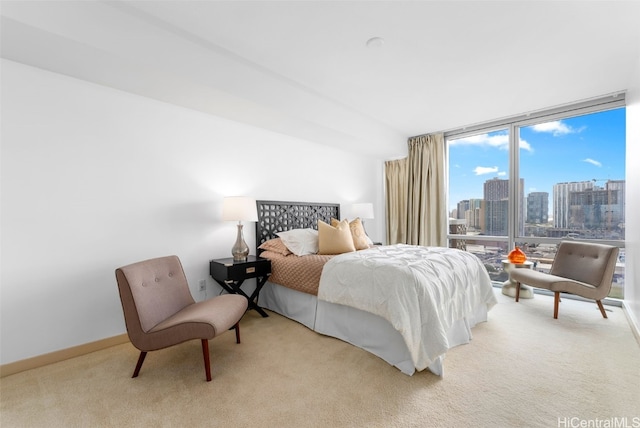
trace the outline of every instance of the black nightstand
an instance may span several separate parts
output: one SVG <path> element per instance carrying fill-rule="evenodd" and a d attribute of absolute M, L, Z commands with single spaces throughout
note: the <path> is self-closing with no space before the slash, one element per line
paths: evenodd
<path fill-rule="evenodd" d="M 227 292 L 235 294 L 240 294 L 244 296 L 248 299 L 249 309 L 254 309 L 264 317 L 268 317 L 268 315 L 257 303 L 259 292 L 266 282 L 271 272 L 271 260 L 249 255 L 246 261 L 234 261 L 233 258 L 218 259 L 210 261 L 210 274 L 216 282 L 222 286 Z M 241 288 L 244 280 L 256 277 L 256 288 L 250 297 Z"/>

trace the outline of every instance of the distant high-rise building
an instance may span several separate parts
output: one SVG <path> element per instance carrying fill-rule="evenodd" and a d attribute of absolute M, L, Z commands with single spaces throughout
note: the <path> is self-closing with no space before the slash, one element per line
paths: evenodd
<path fill-rule="evenodd" d="M 625 196 L 626 192 L 625 187 L 625 180 L 608 180 L 606 184 L 606 189 L 609 194 L 617 193 L 615 203 L 610 203 L 609 210 L 610 208 L 612 217 L 608 220 L 615 226 L 619 226 L 624 232 L 624 225 L 626 221 L 625 216 L 625 212 L 626 200 Z M 619 238 L 624 240 L 624 235 Z"/>
<path fill-rule="evenodd" d="M 499 201 L 509 197 L 509 180 L 500 179 L 496 177 L 490 180 L 485 181 L 484 186 L 484 192 L 483 196 L 485 201 Z"/>
<path fill-rule="evenodd" d="M 456 218 L 459 219 L 464 219 L 466 211 L 469 209 L 469 200 L 463 200 L 458 202 L 457 207 L 457 213 Z"/>
<path fill-rule="evenodd" d="M 508 198 L 497 201 L 485 201 L 485 232 L 487 235 L 504 236 L 508 236 Z"/>
<path fill-rule="evenodd" d="M 527 197 L 526 223 L 544 224 L 548 222 L 548 216 L 549 194 L 548 192 L 531 192 Z"/>
<path fill-rule="evenodd" d="M 509 180 L 505 180 L 497 178 L 485 181 L 484 186 L 485 214 L 485 231 L 486 235 L 506 236 L 508 232 Z M 520 213 L 517 233 L 524 234 L 524 222 L 525 216 L 524 209 L 524 180 L 520 178 L 519 195 L 517 203 L 517 208 Z"/>
<path fill-rule="evenodd" d="M 584 181 L 580 182 L 570 182 L 558 183 L 553 186 L 553 215 L 554 227 L 564 229 L 570 227 L 570 194 L 573 192 L 581 192 L 593 188 L 595 182 L 591 181 Z"/>
<path fill-rule="evenodd" d="M 571 192 L 569 196 L 569 217 L 568 226 L 575 229 L 602 230 L 611 231 L 620 227 L 624 222 L 624 204 L 625 180 L 608 180 L 603 187 L 595 185 L 591 188 L 580 191 Z"/>
<path fill-rule="evenodd" d="M 468 208 L 464 216 L 467 226 L 468 230 L 474 230 L 484 232 L 485 230 L 485 209 L 484 200 L 480 199 L 468 199 Z"/>

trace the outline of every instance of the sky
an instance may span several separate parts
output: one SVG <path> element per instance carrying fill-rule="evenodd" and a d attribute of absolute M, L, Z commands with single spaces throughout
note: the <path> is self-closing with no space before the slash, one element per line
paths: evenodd
<path fill-rule="evenodd" d="M 625 108 L 606 111 L 533 125 L 520 129 L 520 177 L 524 179 L 524 198 L 531 192 L 549 192 L 549 210 L 552 214 L 553 184 L 564 182 L 596 180 L 596 184 L 603 187 L 607 180 L 625 180 Z M 483 199 L 483 182 L 494 178 L 509 179 L 508 129 L 449 141 L 449 210 L 455 209 L 459 201 L 472 198 Z"/>

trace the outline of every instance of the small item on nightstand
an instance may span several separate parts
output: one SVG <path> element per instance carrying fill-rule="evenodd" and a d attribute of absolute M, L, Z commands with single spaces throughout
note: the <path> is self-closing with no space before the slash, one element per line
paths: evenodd
<path fill-rule="evenodd" d="M 521 264 L 525 262 L 526 260 L 526 256 L 524 252 L 517 246 L 516 246 L 514 250 L 513 250 L 509 253 L 508 258 L 509 262 L 513 263 L 514 264 Z"/>

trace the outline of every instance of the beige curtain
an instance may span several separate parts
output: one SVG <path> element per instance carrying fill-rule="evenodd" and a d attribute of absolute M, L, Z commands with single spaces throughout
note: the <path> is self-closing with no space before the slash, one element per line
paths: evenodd
<path fill-rule="evenodd" d="M 400 243 L 406 243 L 407 220 L 408 158 L 385 162 L 386 202 L 387 232 L 387 238 L 386 242 L 390 245 Z"/>
<path fill-rule="evenodd" d="M 398 161 L 391 161 L 386 163 L 387 195 L 387 240 L 388 244 L 401 243 L 428 246 L 446 246 L 446 204 L 444 183 L 445 159 L 444 134 L 433 134 L 413 137 L 408 140 L 408 158 Z M 406 161 L 406 173 L 395 171 L 401 169 L 399 161 Z M 402 182 L 406 175 L 406 183 Z"/>

